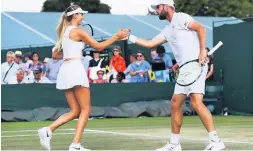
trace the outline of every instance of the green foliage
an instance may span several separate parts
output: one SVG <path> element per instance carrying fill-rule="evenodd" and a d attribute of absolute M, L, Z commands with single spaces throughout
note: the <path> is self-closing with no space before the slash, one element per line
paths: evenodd
<path fill-rule="evenodd" d="M 189 14 L 193 16 L 206 16 L 233 17 L 239 17 L 237 18 L 248 17 L 253 16 L 253 0 L 175 0 L 176 6 L 176 10 L 179 12 L 184 12 Z"/>
<path fill-rule="evenodd" d="M 107 5 L 100 2 L 100 0 L 48 0 L 44 2 L 42 9 L 43 12 L 62 12 L 66 10 L 66 8 L 70 6 L 71 4 L 72 3 L 76 5 L 78 5 L 84 10 L 90 11 L 88 12 L 91 13 L 110 13 L 110 6 Z"/>

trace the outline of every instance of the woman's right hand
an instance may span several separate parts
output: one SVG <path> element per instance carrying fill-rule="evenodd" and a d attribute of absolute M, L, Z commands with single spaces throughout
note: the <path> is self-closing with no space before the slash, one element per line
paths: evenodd
<path fill-rule="evenodd" d="M 120 40 L 124 40 L 128 39 L 130 33 L 130 29 L 123 29 L 119 30 L 116 34 L 117 38 Z"/>

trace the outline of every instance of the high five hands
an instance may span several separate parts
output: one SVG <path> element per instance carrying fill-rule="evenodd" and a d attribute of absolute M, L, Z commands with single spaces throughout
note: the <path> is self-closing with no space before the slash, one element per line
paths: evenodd
<path fill-rule="evenodd" d="M 119 40 L 127 40 L 130 34 L 131 30 L 129 29 L 123 29 L 119 30 L 116 34 L 116 36 L 117 36 Z"/>

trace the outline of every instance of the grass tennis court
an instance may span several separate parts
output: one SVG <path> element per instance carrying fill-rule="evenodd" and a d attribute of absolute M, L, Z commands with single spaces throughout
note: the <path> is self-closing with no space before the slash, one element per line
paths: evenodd
<path fill-rule="evenodd" d="M 87 148 L 94 150 L 152 150 L 164 146 L 169 137 L 170 129 L 170 117 L 163 117 L 161 118 L 134 118 L 112 119 L 98 119 L 90 120 L 89 122 L 82 140 L 82 144 Z M 217 116 L 214 117 L 217 131 L 227 147 L 226 150 L 253 150 L 253 116 L 233 116 L 223 117 Z M 2 150 L 42 150 L 42 149 L 39 143 L 39 139 L 37 135 L 37 129 L 47 125 L 52 122 L 44 121 L 42 122 L 27 122 L 3 123 L 1 124 L 2 128 L 1 147 Z M 184 118 L 181 140 L 183 150 L 203 150 L 208 139 L 208 136 L 198 117 L 196 116 L 188 116 Z M 68 150 L 68 147 L 72 140 L 76 121 L 72 121 L 59 129 L 54 133 L 52 140 L 52 150 Z"/>

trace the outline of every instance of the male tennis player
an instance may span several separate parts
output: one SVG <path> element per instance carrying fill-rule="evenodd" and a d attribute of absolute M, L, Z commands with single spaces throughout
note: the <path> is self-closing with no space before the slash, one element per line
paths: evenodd
<path fill-rule="evenodd" d="M 183 13 L 176 13 L 175 11 L 174 0 L 154 0 L 155 4 L 151 6 L 154 9 L 160 20 L 167 20 L 171 23 L 165 27 L 162 32 L 150 41 L 145 40 L 132 35 L 128 36 L 130 41 L 139 45 L 150 49 L 157 46 L 167 42 L 172 50 L 174 55 L 177 62 L 177 67 L 188 61 L 193 60 L 199 58 L 201 64 L 206 64 L 206 60 L 207 54 L 205 50 L 206 42 L 206 32 L 204 27 L 187 14 Z M 225 146 L 218 136 L 215 130 L 212 115 L 203 103 L 203 97 L 205 90 L 205 80 L 207 69 L 207 65 L 205 65 L 205 71 L 198 80 L 198 81 L 190 86 L 186 87 L 180 86 L 176 84 L 173 96 L 171 102 L 171 134 L 170 141 L 163 147 L 156 151 L 181 151 L 180 138 L 180 130 L 182 123 L 183 115 L 181 110 L 181 106 L 186 98 L 186 94 L 190 96 L 191 102 L 193 107 L 198 114 L 202 122 L 207 130 L 209 134 L 210 140 L 208 145 L 205 150 L 212 151 L 219 151 L 225 148 Z"/>

